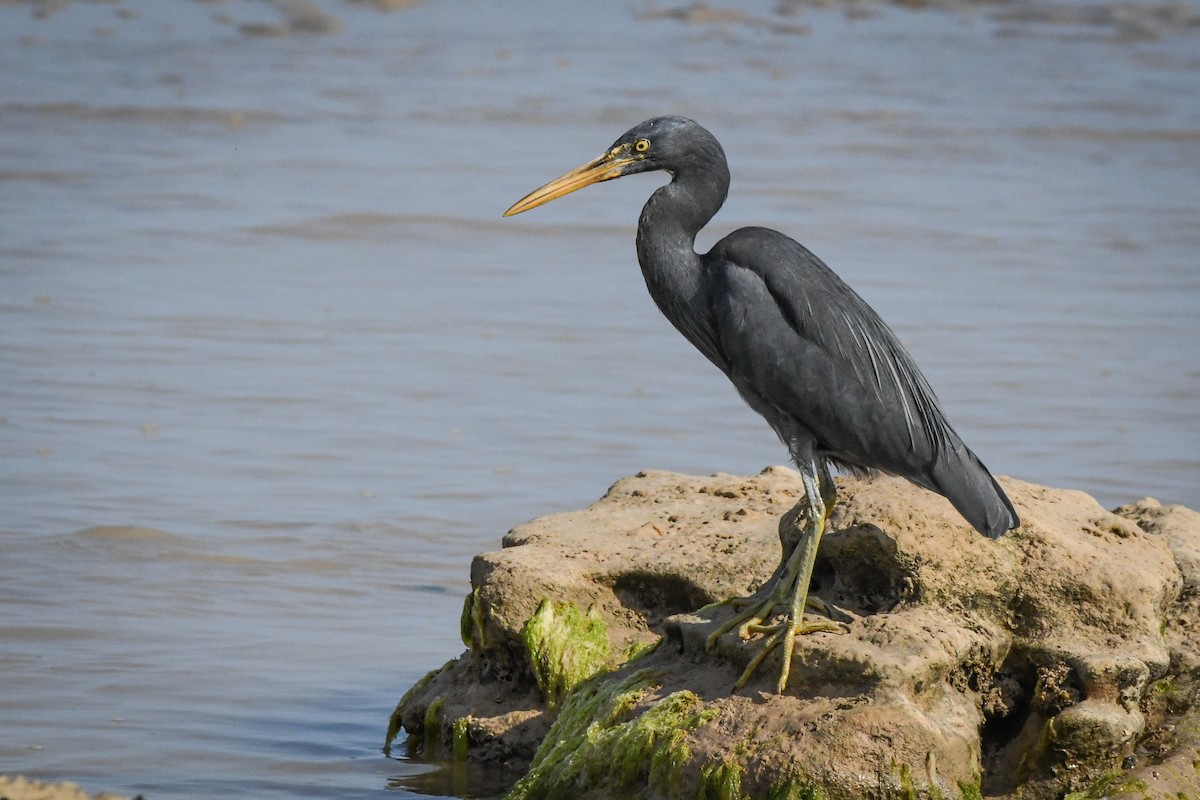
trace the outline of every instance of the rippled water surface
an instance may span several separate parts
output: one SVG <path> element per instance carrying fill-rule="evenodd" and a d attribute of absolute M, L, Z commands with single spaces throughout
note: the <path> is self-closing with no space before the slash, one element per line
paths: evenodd
<path fill-rule="evenodd" d="M 725 143 L 734 177 L 731 198 L 700 245 L 741 224 L 767 224 L 798 237 L 829 262 L 893 324 L 926 372 L 959 430 L 995 472 L 1090 492 L 1109 507 L 1147 494 L 1200 508 L 1200 8 L 1195 4 L 1005 4 L 918 11 L 864 3 L 823 10 L 769 3 L 698 7 L 427 2 L 397 10 L 329 3 L 0 4 L 0 769 L 150 797 L 400 797 L 471 792 L 460 776 L 429 780 L 426 767 L 380 754 L 388 712 L 412 681 L 461 651 L 456 625 L 471 558 L 524 519 L 589 503 L 615 479 L 643 468 L 751 473 L 786 457 L 771 433 L 652 308 L 631 244 L 639 207 L 661 176 L 607 183 L 510 221 L 498 217 L 520 195 L 598 153 L 630 125 L 662 112 L 695 116 Z"/>

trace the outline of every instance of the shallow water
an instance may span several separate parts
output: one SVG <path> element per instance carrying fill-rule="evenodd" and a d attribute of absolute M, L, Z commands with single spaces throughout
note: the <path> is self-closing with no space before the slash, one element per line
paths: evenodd
<path fill-rule="evenodd" d="M 693 115 L 723 139 L 735 178 L 730 200 L 700 245 L 741 224 L 766 224 L 794 235 L 827 260 L 890 321 L 925 370 L 960 432 L 995 472 L 1090 492 L 1108 507 L 1145 495 L 1200 508 L 1200 224 L 1200 10 L 1196 6 L 990 5 L 918 12 L 868 5 L 788 13 L 767 2 L 727 14 L 640 4 L 469 6 L 433 1 L 391 13 L 330 1 L 318 17 L 299 4 L 72 4 L 46 16 L 27 5 L 0 4 L 0 659 L 0 769 L 151 797 L 394 797 L 470 791 L 462 776 L 428 779 L 426 767 L 380 754 L 387 714 L 417 677 L 461 651 L 456 627 L 470 559 L 521 520 L 590 503 L 615 479 L 643 468 L 751 473 L 785 458 L 770 432 L 653 309 L 635 265 L 632 240 L 638 209 L 660 177 L 607 183 L 509 221 L 498 215 L 525 192 L 598 153 L 630 125 L 660 112 Z"/>

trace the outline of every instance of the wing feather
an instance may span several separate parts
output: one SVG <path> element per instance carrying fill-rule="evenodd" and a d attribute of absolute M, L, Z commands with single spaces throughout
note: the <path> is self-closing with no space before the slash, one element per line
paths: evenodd
<path fill-rule="evenodd" d="M 956 439 L 930 386 L 894 334 L 875 312 L 820 259 L 791 238 L 769 229 L 749 228 L 730 233 L 705 258 L 709 269 L 724 274 L 726 300 L 714 297 L 714 303 L 728 303 L 731 308 L 717 309 L 719 335 L 718 350 L 724 354 L 757 354 L 785 360 L 771 381 L 758 368 L 754 384 L 773 395 L 769 400 L 811 426 L 823 445 L 868 468 L 920 474 Z M 734 322 L 737 315 L 754 314 L 757 336 L 751 340 Z M 738 382 L 732 371 L 754 368 L 734 363 L 725 370 Z M 774 327 L 762 318 L 777 314 L 780 325 Z M 771 330 L 770 342 L 765 342 L 765 330 Z"/>

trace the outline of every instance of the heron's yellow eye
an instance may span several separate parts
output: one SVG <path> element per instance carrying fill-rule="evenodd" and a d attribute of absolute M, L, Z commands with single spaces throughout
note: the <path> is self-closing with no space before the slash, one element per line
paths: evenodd
<path fill-rule="evenodd" d="M 646 139 L 639 139 L 634 143 L 634 148 L 637 152 L 642 153 L 646 152 L 650 147 L 650 142 Z"/>

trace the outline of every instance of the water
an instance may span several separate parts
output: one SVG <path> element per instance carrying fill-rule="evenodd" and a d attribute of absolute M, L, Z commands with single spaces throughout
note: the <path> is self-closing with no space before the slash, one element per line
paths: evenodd
<path fill-rule="evenodd" d="M 630 125 L 661 112 L 697 117 L 725 142 L 734 178 L 731 200 L 700 244 L 744 223 L 787 230 L 824 257 L 894 325 L 930 378 L 959 430 L 995 472 L 1088 491 L 1109 506 L 1147 495 L 1200 508 L 1200 224 L 1200 10 L 1193 2 L 1168 6 L 1006 5 L 915 12 L 876 5 L 814 11 L 759 3 L 733 14 L 653 5 L 457 4 L 432 1 L 386 14 L 365 4 L 241 3 L 102 4 L 0 5 L 0 769 L 150 797 L 414 797 L 417 791 L 466 794 L 462 782 L 429 780 L 426 767 L 380 754 L 387 714 L 419 675 L 461 652 L 456 623 L 472 557 L 524 519 L 590 503 L 616 478 L 643 468 L 751 473 L 785 458 L 771 433 L 651 307 L 633 259 L 633 224 L 657 176 L 608 183 L 510 221 L 498 215 L 525 192 L 596 154 Z"/>

